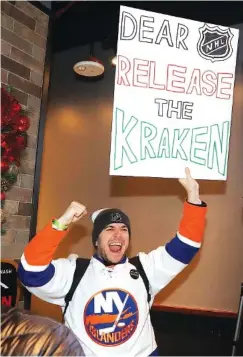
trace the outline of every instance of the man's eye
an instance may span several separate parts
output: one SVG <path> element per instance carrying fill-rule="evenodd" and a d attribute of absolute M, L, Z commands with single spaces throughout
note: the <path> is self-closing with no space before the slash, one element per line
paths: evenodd
<path fill-rule="evenodd" d="M 109 227 L 105 230 L 110 231 L 113 229 L 110 227 Z"/>

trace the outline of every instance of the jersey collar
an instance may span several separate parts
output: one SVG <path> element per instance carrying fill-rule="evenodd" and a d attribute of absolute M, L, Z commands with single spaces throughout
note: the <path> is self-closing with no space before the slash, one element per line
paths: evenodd
<path fill-rule="evenodd" d="M 104 259 L 98 256 L 96 252 L 93 256 L 93 258 L 97 259 L 97 260 L 103 264 L 103 265 L 107 267 L 108 266 L 109 266 L 107 262 L 104 261 Z M 128 257 L 124 256 L 121 261 L 120 261 L 116 264 L 114 265 L 120 264 L 122 264 L 126 263 L 127 259 L 127 258 Z"/>

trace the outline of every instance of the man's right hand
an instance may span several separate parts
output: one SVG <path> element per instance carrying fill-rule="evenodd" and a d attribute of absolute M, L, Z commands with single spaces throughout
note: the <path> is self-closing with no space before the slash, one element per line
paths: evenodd
<path fill-rule="evenodd" d="M 59 223 L 63 225 L 68 226 L 72 223 L 76 222 L 87 214 L 87 211 L 85 206 L 77 202 L 72 202 L 65 212 L 64 213 L 58 220 Z"/>

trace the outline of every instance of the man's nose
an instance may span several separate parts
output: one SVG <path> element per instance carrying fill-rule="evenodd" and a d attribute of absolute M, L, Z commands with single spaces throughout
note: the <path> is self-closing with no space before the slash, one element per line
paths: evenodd
<path fill-rule="evenodd" d="M 115 237 L 117 238 L 121 237 L 121 232 L 122 234 L 121 230 L 117 229 L 114 234 Z"/>

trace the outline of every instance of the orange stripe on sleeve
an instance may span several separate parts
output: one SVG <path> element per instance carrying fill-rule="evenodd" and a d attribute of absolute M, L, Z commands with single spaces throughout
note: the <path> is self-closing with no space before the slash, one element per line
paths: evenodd
<path fill-rule="evenodd" d="M 205 228 L 206 215 L 207 211 L 207 207 L 193 205 L 185 201 L 183 211 L 183 216 L 180 223 L 179 228 L 179 233 L 183 236 L 195 242 L 200 243 L 202 240 Z"/>
<path fill-rule="evenodd" d="M 52 228 L 52 221 L 42 230 L 29 242 L 24 251 L 25 258 L 28 264 L 37 266 L 46 265 L 50 264 L 53 258 L 53 256 L 59 244 L 64 237 L 67 233 L 67 231 L 59 231 Z"/>

